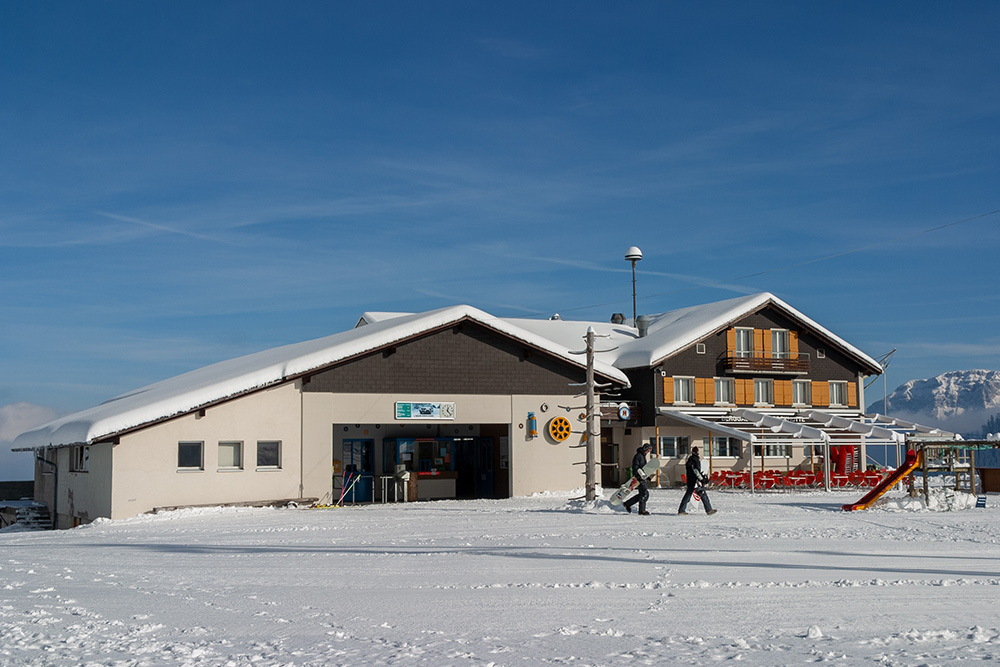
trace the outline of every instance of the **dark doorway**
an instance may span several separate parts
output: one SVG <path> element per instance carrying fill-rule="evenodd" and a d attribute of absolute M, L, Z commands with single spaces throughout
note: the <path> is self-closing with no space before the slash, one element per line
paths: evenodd
<path fill-rule="evenodd" d="M 612 442 L 613 434 L 613 429 L 609 428 L 602 428 L 601 433 L 601 452 L 600 454 L 601 486 L 607 488 L 613 488 L 621 485 L 619 469 L 619 445 Z"/>
<path fill-rule="evenodd" d="M 493 438 L 480 438 L 468 437 L 454 439 L 455 453 L 455 469 L 457 473 L 456 488 L 456 496 L 461 499 L 493 498 L 494 479 L 493 460 Z"/>

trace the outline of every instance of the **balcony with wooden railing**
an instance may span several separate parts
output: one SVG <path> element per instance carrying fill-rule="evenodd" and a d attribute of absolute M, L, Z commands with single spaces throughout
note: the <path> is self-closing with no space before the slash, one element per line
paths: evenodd
<path fill-rule="evenodd" d="M 728 351 L 722 359 L 722 365 L 725 370 L 735 373 L 753 373 L 799 375 L 808 373 L 811 366 L 811 361 L 808 354 L 802 353 L 785 353 L 787 354 L 765 352 L 740 353 L 733 351 Z"/>

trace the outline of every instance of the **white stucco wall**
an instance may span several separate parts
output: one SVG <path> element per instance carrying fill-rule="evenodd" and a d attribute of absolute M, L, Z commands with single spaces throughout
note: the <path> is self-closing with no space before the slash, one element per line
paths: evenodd
<path fill-rule="evenodd" d="M 535 397 L 517 396 L 512 402 L 514 431 L 511 442 L 512 496 L 523 496 L 542 491 L 561 491 L 585 488 L 586 477 L 585 464 L 586 454 L 583 435 L 586 429 L 586 421 L 578 419 L 584 412 L 584 399 L 564 396 Z M 572 432 L 567 439 L 560 443 L 552 439 L 548 432 L 549 422 L 556 417 L 563 417 L 570 421 Z M 527 428 L 520 428 L 519 424 L 526 423 L 529 410 L 536 413 L 538 437 L 528 438 Z M 595 436 L 596 458 L 600 455 L 599 436 Z M 542 403 L 549 406 L 548 411 L 541 411 Z M 600 482 L 600 473 L 595 471 L 595 479 Z M 568 411 L 559 406 L 569 406 L 574 409 Z"/>
<path fill-rule="evenodd" d="M 111 505 L 111 518 L 125 518 L 149 511 L 157 507 L 216 504 L 235 502 L 291 499 L 300 497 L 301 466 L 300 395 L 297 384 L 290 383 L 233 400 L 206 410 L 205 416 L 187 415 L 122 437 L 113 454 L 113 491 Z M 204 469 L 195 471 L 177 469 L 178 442 L 204 442 Z M 241 470 L 219 470 L 218 447 L 220 441 L 241 441 L 243 445 L 243 465 Z M 256 446 L 258 441 L 279 441 L 281 445 L 281 468 L 258 470 L 256 466 Z"/>

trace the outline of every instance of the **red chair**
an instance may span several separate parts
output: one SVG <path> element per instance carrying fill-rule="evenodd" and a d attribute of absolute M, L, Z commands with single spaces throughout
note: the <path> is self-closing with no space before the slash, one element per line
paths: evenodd
<path fill-rule="evenodd" d="M 864 479 L 864 484 L 866 487 L 873 488 L 877 487 L 883 481 L 883 477 L 881 473 L 877 472 L 870 472 L 865 474 Z"/>

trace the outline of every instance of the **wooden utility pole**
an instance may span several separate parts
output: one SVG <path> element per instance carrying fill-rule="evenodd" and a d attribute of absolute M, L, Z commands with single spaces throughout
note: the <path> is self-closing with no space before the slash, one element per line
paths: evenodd
<path fill-rule="evenodd" d="M 595 342 L 595 330 L 589 326 L 586 335 L 586 361 L 587 365 L 586 380 L 586 473 L 585 481 L 586 487 L 586 501 L 592 501 L 596 499 L 596 482 L 595 478 L 596 456 L 596 442 L 598 438 L 594 428 L 595 412 L 594 346 Z"/>

